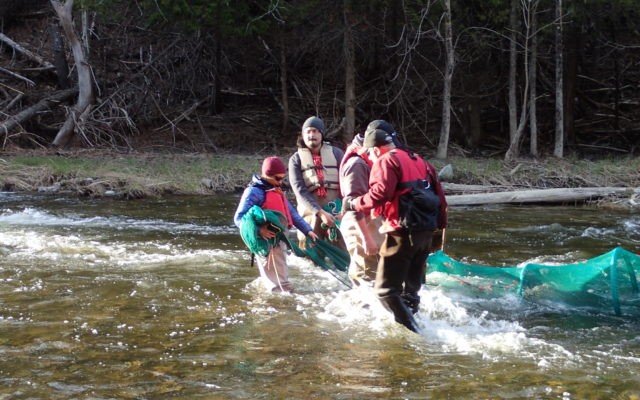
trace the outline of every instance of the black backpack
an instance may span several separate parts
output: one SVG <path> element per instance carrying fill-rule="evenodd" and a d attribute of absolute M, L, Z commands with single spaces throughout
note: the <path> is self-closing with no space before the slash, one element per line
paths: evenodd
<path fill-rule="evenodd" d="M 407 192 L 399 197 L 398 210 L 398 221 L 400 227 L 410 232 L 415 231 L 435 230 L 438 225 L 438 220 L 440 204 L 440 199 L 433 187 L 428 180 L 424 179 L 399 184 L 399 189 L 411 189 Z"/>

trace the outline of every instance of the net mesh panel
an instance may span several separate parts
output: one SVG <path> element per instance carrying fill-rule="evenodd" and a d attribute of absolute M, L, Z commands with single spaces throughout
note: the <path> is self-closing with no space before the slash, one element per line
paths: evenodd
<path fill-rule="evenodd" d="M 310 258 L 313 263 L 322 268 L 329 271 L 334 271 L 347 272 L 350 261 L 349 254 L 345 251 L 325 240 L 313 241 L 307 238 L 305 248 L 301 249 L 295 242 L 287 237 L 287 228 L 286 219 L 281 213 L 271 210 L 265 210 L 258 206 L 253 205 L 243 217 L 241 222 L 240 233 L 242 240 L 252 253 L 267 257 L 270 250 L 278 241 L 284 241 L 296 256 Z M 259 233 L 260 226 L 266 223 L 270 223 L 276 227 L 278 232 L 275 238 L 267 240 L 262 238 Z M 342 282 L 349 286 L 348 281 L 342 277 L 336 276 Z"/>
<path fill-rule="evenodd" d="M 330 242 L 326 240 L 319 240 L 314 243 L 308 243 L 306 252 L 308 253 L 315 250 L 320 257 L 323 255 L 327 257 L 336 269 L 345 272 L 348 270 L 350 259 L 348 252 L 334 245 Z"/>
<path fill-rule="evenodd" d="M 269 253 L 270 249 L 276 244 L 279 238 L 269 239 L 263 239 L 259 234 L 259 230 L 260 226 L 268 222 L 272 224 L 282 232 L 286 232 L 286 219 L 280 212 L 269 210 L 264 210 L 260 207 L 254 204 L 242 218 L 240 228 L 240 234 L 243 241 L 252 253 L 266 257 Z"/>
<path fill-rule="evenodd" d="M 554 265 L 530 263 L 522 266 L 511 266 L 501 267 L 464 263 L 453 259 L 440 250 L 429 257 L 427 282 L 437 284 L 447 288 L 458 289 L 472 295 L 489 297 L 504 296 L 510 294 L 516 294 L 528 300 L 562 302 L 574 305 L 609 309 L 618 314 L 627 314 L 640 315 L 640 298 L 637 277 L 640 272 L 640 256 L 619 247 L 609 252 L 585 261 L 572 264 Z"/>

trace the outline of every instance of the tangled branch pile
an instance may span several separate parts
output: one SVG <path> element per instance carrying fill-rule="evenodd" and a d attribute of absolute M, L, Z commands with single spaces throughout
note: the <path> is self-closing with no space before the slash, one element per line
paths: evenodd
<path fill-rule="evenodd" d="M 329 136 L 345 142 L 354 131 L 347 132 L 345 108 L 355 109 L 355 131 L 360 131 L 371 119 L 389 118 L 412 145 L 434 149 L 440 132 L 445 68 L 443 14 L 440 2 L 372 2 L 280 1 L 262 5 L 252 1 L 198 0 L 183 2 L 164 0 L 116 0 L 84 1 L 74 10 L 75 26 L 92 72 L 95 100 L 84 113 L 72 114 L 78 70 L 51 4 L 60 0 L 6 0 L 0 3 L 0 17 L 3 21 L 0 45 L 0 148 L 49 147 L 69 115 L 75 124 L 75 145 L 86 147 L 108 147 L 120 150 L 181 148 L 188 151 L 255 150 L 293 145 L 301 120 L 312 114 L 322 115 L 328 125 Z M 576 152 L 598 154 L 603 152 L 636 153 L 639 146 L 640 118 L 635 110 L 640 102 L 638 63 L 640 56 L 636 24 L 640 7 L 632 2 L 596 2 L 575 4 L 565 19 L 565 84 L 567 144 Z M 452 148 L 459 154 L 490 155 L 504 153 L 509 143 L 507 90 L 511 27 L 507 17 L 508 3 L 475 1 L 452 4 L 455 59 L 452 93 Z M 541 146 L 548 152 L 554 135 L 553 68 L 553 12 L 541 6 L 536 13 L 541 28 L 535 33 L 538 44 L 538 127 Z M 534 37 L 526 36 L 520 22 L 517 36 L 518 76 L 523 76 L 526 68 L 523 49 Z M 524 96 L 526 82 L 518 80 L 516 94 Z M 356 96 L 351 105 L 347 95 L 352 89 Z M 352 81 L 344 78 L 351 67 Z"/>

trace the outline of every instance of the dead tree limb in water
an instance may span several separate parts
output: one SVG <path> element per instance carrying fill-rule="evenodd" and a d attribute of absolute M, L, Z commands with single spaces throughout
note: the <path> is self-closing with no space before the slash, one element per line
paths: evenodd
<path fill-rule="evenodd" d="M 73 0 L 66 0 L 64 4 L 57 0 L 50 0 L 53 7 L 60 20 L 60 22 L 73 54 L 75 64 L 78 74 L 78 100 L 76 104 L 70 111 L 67 119 L 57 134 L 52 144 L 55 147 L 63 147 L 69 143 L 73 136 L 75 128 L 81 128 L 82 120 L 82 116 L 87 115 L 94 101 L 94 94 L 91 68 L 87 61 L 82 44 L 74 28 L 72 18 Z"/>
<path fill-rule="evenodd" d="M 54 103 L 63 101 L 77 94 L 77 89 L 73 88 L 57 92 L 50 96 L 41 100 L 33 106 L 29 107 L 15 115 L 10 117 L 1 124 L 0 125 L 0 135 L 5 135 L 5 140 L 9 133 L 18 126 L 27 121 L 38 113 L 47 109 Z"/>

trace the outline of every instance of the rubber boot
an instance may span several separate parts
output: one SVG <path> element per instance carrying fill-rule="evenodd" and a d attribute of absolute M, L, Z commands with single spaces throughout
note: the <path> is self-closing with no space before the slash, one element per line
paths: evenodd
<path fill-rule="evenodd" d="M 420 299 L 420 298 L 417 294 L 403 293 L 401 297 L 406 305 L 411 311 L 414 315 L 419 311 Z"/>
<path fill-rule="evenodd" d="M 380 300 L 385 308 L 393 313 L 395 318 L 395 321 L 403 325 L 413 332 L 420 333 L 420 330 L 411 312 L 403 300 L 400 296 L 390 296 L 386 297 L 381 297 Z"/>

